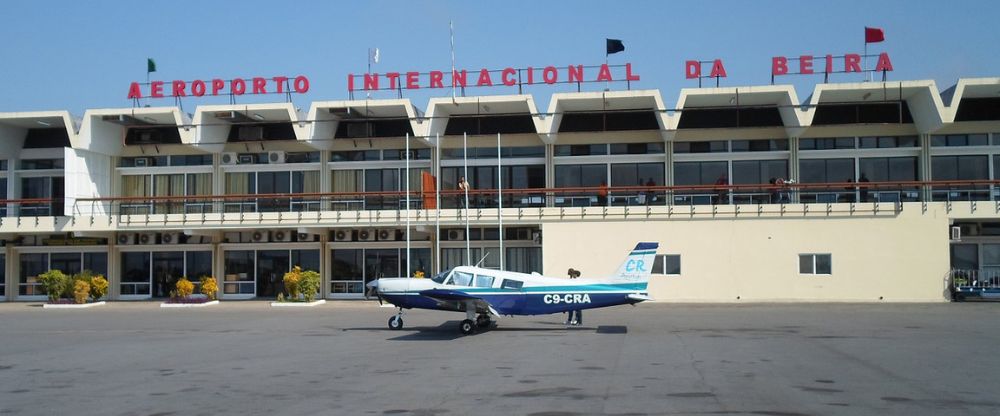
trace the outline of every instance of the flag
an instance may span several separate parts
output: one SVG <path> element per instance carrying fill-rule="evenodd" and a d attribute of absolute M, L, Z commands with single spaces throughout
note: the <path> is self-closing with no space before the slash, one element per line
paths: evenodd
<path fill-rule="evenodd" d="M 380 50 L 377 48 L 375 48 L 372 54 L 372 61 L 375 63 L 379 63 L 380 59 Z"/>
<path fill-rule="evenodd" d="M 622 41 L 617 39 L 606 39 L 606 54 L 610 55 L 619 52 L 625 51 L 625 47 Z"/>
<path fill-rule="evenodd" d="M 865 27 L 865 43 L 874 43 L 883 42 L 885 38 L 883 29 L 879 28 Z"/>
<path fill-rule="evenodd" d="M 156 64 L 154 60 L 148 57 L 147 62 L 147 73 L 156 72 Z"/>

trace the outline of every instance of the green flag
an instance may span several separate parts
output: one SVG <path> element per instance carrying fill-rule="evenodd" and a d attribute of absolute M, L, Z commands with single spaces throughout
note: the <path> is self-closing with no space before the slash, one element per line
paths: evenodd
<path fill-rule="evenodd" d="M 156 64 L 154 60 L 148 57 L 147 62 L 147 73 L 156 72 Z"/>

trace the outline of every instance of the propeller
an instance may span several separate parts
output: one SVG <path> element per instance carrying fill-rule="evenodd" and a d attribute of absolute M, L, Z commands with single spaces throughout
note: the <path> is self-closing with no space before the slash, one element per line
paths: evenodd
<path fill-rule="evenodd" d="M 366 300 L 370 300 L 371 295 L 374 294 L 379 302 L 380 306 L 383 304 L 383 300 L 376 286 L 372 286 L 370 287 L 366 287 L 366 289 L 364 293 L 364 297 Z"/>

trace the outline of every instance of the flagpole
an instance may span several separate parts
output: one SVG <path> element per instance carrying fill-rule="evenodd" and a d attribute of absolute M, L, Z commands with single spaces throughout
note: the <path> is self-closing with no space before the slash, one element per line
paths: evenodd
<path fill-rule="evenodd" d="M 502 202 L 502 166 L 501 143 L 501 135 L 498 131 L 497 136 L 498 164 L 498 172 L 497 176 L 498 184 L 498 213 L 499 235 L 499 246 L 500 270 L 504 270 L 504 251 L 503 240 L 504 232 L 503 225 Z"/>
<path fill-rule="evenodd" d="M 467 132 L 463 134 L 463 149 L 464 171 L 463 179 L 465 183 L 463 187 L 464 189 L 465 212 L 466 228 L 465 236 L 467 249 L 467 264 L 471 266 L 471 254 L 470 233 L 469 214 L 468 177 L 467 141 Z"/>
<path fill-rule="evenodd" d="M 867 63 L 868 55 L 867 51 L 867 47 L 868 43 L 866 38 L 866 40 L 864 46 L 864 58 L 863 63 L 864 69 L 868 76 L 868 81 L 871 82 L 872 80 L 872 75 L 869 71 L 868 73 Z"/>
<path fill-rule="evenodd" d="M 452 93 L 453 103 L 455 102 L 456 96 L 455 68 L 455 48 L 454 37 L 453 22 L 449 21 L 450 38 L 451 58 L 451 66 L 452 72 L 451 76 L 452 82 Z"/>
<path fill-rule="evenodd" d="M 405 165 L 406 173 L 405 177 L 406 183 L 406 195 L 405 199 L 406 207 L 406 235 L 407 277 L 412 276 L 411 267 L 410 232 L 410 174 L 409 139 L 410 137 L 407 131 L 405 138 L 405 150 L 406 156 Z"/>
<path fill-rule="evenodd" d="M 440 184 L 441 184 L 440 177 L 441 168 L 440 159 L 440 133 L 437 133 L 435 148 L 436 161 L 435 182 L 435 203 L 436 210 L 435 235 L 435 241 L 437 242 L 436 253 L 436 271 L 435 275 L 441 272 L 441 261 L 440 230 L 441 204 L 440 195 L 441 191 Z"/>

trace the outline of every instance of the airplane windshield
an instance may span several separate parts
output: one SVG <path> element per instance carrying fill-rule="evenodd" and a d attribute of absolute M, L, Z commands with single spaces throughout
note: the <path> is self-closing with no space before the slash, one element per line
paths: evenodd
<path fill-rule="evenodd" d="M 451 269 L 442 272 L 432 278 L 431 280 L 436 283 L 443 284 L 445 280 L 451 271 Z"/>

